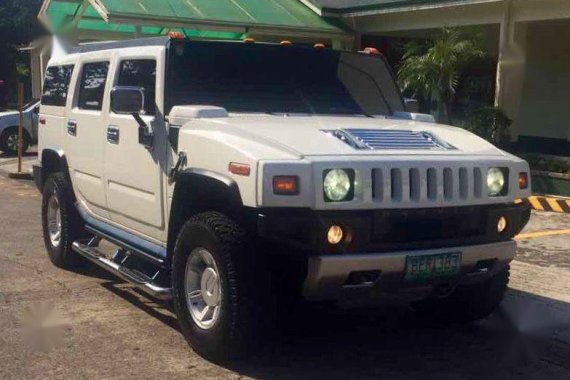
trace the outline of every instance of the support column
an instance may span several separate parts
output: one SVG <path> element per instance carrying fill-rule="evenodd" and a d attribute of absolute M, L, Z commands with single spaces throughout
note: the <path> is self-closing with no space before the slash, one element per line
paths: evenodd
<path fill-rule="evenodd" d="M 511 137 L 515 141 L 518 137 L 518 130 L 520 107 L 524 85 L 526 57 L 526 39 L 527 23 L 517 23 L 512 0 L 506 0 L 505 5 L 504 16 L 500 26 L 499 49 L 499 54 L 497 68 L 495 102 L 495 106 L 502 109 L 509 118 L 514 121 L 511 127 L 512 133 Z"/>

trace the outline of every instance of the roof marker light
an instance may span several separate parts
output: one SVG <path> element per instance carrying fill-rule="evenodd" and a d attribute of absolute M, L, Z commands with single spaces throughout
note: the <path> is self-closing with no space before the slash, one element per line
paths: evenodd
<path fill-rule="evenodd" d="M 315 43 L 313 47 L 318 50 L 322 50 L 326 48 L 325 44 L 321 43 Z"/>
<path fill-rule="evenodd" d="M 242 41 L 245 43 L 255 43 L 255 39 L 253 38 L 246 38 Z"/>
<path fill-rule="evenodd" d="M 366 54 L 376 55 L 380 55 L 380 51 L 376 48 L 372 47 L 367 47 L 363 50 L 359 51 L 359 53 Z"/>
<path fill-rule="evenodd" d="M 174 39 L 185 39 L 185 35 L 183 33 L 179 32 L 169 32 L 168 34 L 169 38 Z"/>
<path fill-rule="evenodd" d="M 292 42 L 287 40 L 284 40 L 280 42 L 280 45 L 285 46 L 291 46 L 292 44 Z"/>

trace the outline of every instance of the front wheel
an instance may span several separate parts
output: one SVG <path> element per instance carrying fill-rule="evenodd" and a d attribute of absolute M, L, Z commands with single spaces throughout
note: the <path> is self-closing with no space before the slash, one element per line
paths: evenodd
<path fill-rule="evenodd" d="M 476 321 L 488 317 L 499 305 L 503 300 L 509 281 L 510 267 L 507 266 L 492 277 L 481 283 L 477 284 L 457 287 L 450 295 L 444 298 L 431 298 L 418 302 L 413 305 L 415 310 L 422 316 L 437 322 L 448 323 L 463 323 Z"/>
<path fill-rule="evenodd" d="M 217 212 L 208 212 L 194 216 L 188 220 L 181 229 L 174 250 L 172 265 L 172 273 L 174 304 L 183 335 L 194 350 L 203 356 L 217 361 L 240 355 L 251 349 L 264 325 L 263 316 L 266 310 L 263 293 L 267 288 L 263 282 L 267 274 L 259 258 L 255 258 L 253 246 L 243 228 L 225 215 Z"/>

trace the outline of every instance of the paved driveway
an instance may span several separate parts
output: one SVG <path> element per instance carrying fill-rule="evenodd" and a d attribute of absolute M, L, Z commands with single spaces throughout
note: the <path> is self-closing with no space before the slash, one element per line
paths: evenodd
<path fill-rule="evenodd" d="M 40 197 L 31 182 L 20 182 L 0 176 L 0 379 L 89 379 L 102 378 L 135 379 L 260 378 L 319 378 L 482 379 L 569 379 L 570 372 L 570 230 L 570 215 L 536 213 L 520 241 L 520 258 L 513 264 L 510 291 L 501 313 L 482 323 L 459 327 L 433 327 L 418 321 L 406 307 L 394 305 L 376 309 L 291 311 L 291 322 L 279 338 L 273 339 L 264 352 L 239 363 L 221 367 L 205 361 L 192 352 L 177 330 L 176 320 L 167 306 L 155 303 L 106 273 L 92 267 L 76 272 L 63 271 L 50 265 L 44 250 L 40 225 Z M 45 321 L 41 329 L 37 320 Z"/>

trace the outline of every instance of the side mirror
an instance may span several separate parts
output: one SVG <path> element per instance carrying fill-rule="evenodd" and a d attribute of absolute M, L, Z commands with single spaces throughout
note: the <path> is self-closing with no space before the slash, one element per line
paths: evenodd
<path fill-rule="evenodd" d="M 140 87 L 122 86 L 116 86 L 111 91 L 111 107 L 112 111 L 118 114 L 139 114 L 144 113 L 145 89 Z"/>
<path fill-rule="evenodd" d="M 145 96 L 145 89 L 141 87 L 121 86 L 116 86 L 111 91 L 111 107 L 112 111 L 118 114 L 128 114 L 132 115 L 139 125 L 138 135 L 139 137 L 139 143 L 149 150 L 151 150 L 153 145 L 153 139 L 154 135 L 152 130 L 139 115 L 144 114 Z"/>
<path fill-rule="evenodd" d="M 415 99 L 405 98 L 407 99 L 404 99 L 406 111 L 408 112 L 415 113 L 419 113 L 419 102 Z"/>

